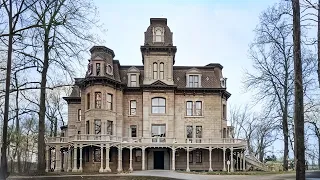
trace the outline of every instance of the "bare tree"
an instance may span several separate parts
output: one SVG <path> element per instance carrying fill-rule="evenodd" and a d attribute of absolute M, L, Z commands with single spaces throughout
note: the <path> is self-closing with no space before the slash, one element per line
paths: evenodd
<path fill-rule="evenodd" d="M 6 12 L 0 14 L 6 14 L 7 20 L 7 33 L 0 33 L 0 37 L 7 37 L 7 42 L 8 46 L 7 53 L 6 82 L 5 89 L 5 99 L 4 112 L 3 129 L 2 134 L 3 132 L 2 141 L 2 152 L 7 152 L 7 147 L 8 143 L 7 136 L 8 121 L 9 115 L 9 96 L 10 92 L 11 72 L 12 56 L 14 40 L 14 36 L 19 35 L 23 31 L 35 27 L 36 25 L 27 26 L 30 25 L 24 26 L 24 24 L 20 22 L 24 20 L 22 14 L 26 12 L 28 9 L 34 2 L 26 0 L 19 1 L 17 0 L 2 0 L 0 4 L 0 10 Z M 7 171 L 7 160 L 6 153 L 1 153 L 1 161 L 0 178 L 4 179 L 8 176 Z"/>

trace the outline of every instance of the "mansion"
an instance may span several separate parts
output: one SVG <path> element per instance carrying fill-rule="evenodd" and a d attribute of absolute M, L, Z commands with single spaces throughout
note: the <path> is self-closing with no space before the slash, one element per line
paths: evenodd
<path fill-rule="evenodd" d="M 119 60 L 114 60 L 115 54 L 112 49 L 102 46 L 95 46 L 90 49 L 91 55 L 85 77 L 76 79 L 70 97 L 63 97 L 68 104 L 68 125 L 61 127 L 61 136 L 46 138 L 46 171 L 85 172 L 114 172 L 157 169 L 195 171 L 226 171 L 245 170 L 246 164 L 245 152 L 247 143 L 244 139 L 232 139 L 232 127 L 227 126 L 227 101 L 231 94 L 226 90 L 227 84 L 222 72 L 223 66 L 218 63 L 212 63 L 202 66 L 174 66 L 177 47 L 173 45 L 173 34 L 167 24 L 167 18 L 150 18 L 150 24 L 145 33 L 144 43 L 140 48 L 142 56 L 142 65 L 121 65 Z"/>

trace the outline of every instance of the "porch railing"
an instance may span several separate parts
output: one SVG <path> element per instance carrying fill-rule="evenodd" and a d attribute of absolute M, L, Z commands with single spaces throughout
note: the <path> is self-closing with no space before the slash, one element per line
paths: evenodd
<path fill-rule="evenodd" d="M 48 143 L 70 142 L 73 141 L 108 141 L 112 142 L 133 143 L 166 143 L 170 144 L 175 143 L 182 144 L 186 143 L 187 144 L 223 144 L 234 143 L 246 145 L 246 140 L 242 139 L 222 138 L 179 138 L 157 137 L 120 137 L 113 135 L 101 134 L 80 134 L 76 135 L 67 137 L 48 137 L 47 140 Z"/>

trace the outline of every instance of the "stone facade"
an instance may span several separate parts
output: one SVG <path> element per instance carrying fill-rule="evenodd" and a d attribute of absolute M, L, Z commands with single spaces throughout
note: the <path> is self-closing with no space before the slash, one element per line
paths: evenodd
<path fill-rule="evenodd" d="M 222 74 L 222 65 L 213 63 L 203 66 L 174 66 L 176 49 L 172 42 L 172 33 L 167 25 L 167 19 L 161 18 L 150 18 L 150 25 L 145 33 L 145 42 L 141 49 L 143 66 L 126 66 L 120 65 L 119 61 L 113 59 L 115 55 L 112 49 L 102 46 L 95 46 L 90 50 L 91 54 L 85 78 L 76 78 L 72 93 L 69 97 L 63 97 L 68 103 L 68 125 L 62 128 L 61 137 L 47 138 L 47 170 L 82 172 L 104 172 L 129 170 L 170 169 L 209 171 L 217 170 L 226 171 L 230 162 L 230 171 L 244 169 L 245 163 L 244 153 L 246 145 L 244 140 L 234 139 L 230 136 L 232 128 L 227 126 L 226 115 L 227 100 L 230 96 L 226 89 L 226 79 Z M 54 159 L 50 158 L 55 153 Z"/>

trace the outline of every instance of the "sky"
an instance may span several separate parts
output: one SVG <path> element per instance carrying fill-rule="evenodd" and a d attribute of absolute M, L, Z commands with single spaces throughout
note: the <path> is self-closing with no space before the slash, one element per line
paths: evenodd
<path fill-rule="evenodd" d="M 100 38 L 106 41 L 104 45 L 114 50 L 115 54 L 115 59 L 120 60 L 120 64 L 125 65 L 142 65 L 142 59 L 140 50 L 140 46 L 144 44 L 144 33 L 149 25 L 150 18 L 159 17 L 167 18 L 169 28 L 173 33 L 173 43 L 178 49 L 176 55 L 175 65 L 192 66 L 203 66 L 210 63 L 219 63 L 223 65 L 223 74 L 227 79 L 227 89 L 232 95 L 227 103 L 234 105 L 238 105 L 250 103 L 250 93 L 244 93 L 243 84 L 242 85 L 244 70 L 246 69 L 250 70 L 251 66 L 251 61 L 248 57 L 248 46 L 254 37 L 254 29 L 257 25 L 259 21 L 259 14 L 268 7 L 274 4 L 277 0 L 199 0 L 195 1 L 187 0 L 178 0 L 174 1 L 170 0 L 153 1 L 139 0 L 135 1 L 123 0 L 101 0 L 99 1 L 94 1 L 99 11 L 100 19 L 103 24 L 103 28 L 107 30 Z"/>

